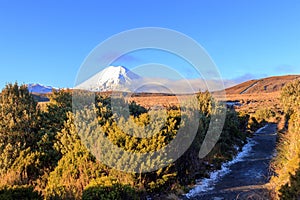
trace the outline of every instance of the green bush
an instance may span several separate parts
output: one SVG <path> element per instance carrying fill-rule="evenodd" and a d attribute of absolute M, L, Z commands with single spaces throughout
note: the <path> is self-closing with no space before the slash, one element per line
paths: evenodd
<path fill-rule="evenodd" d="M 262 108 L 258 109 L 255 113 L 256 120 L 257 118 L 259 122 L 263 121 L 263 120 L 267 121 L 272 118 L 275 117 L 275 112 L 267 108 Z"/>
<path fill-rule="evenodd" d="M 0 199 L 3 200 L 41 200 L 43 199 L 41 195 L 36 191 L 34 191 L 32 186 L 28 186 L 24 185 L 25 186 L 15 186 L 9 187 L 11 186 L 6 186 L 0 189 Z"/>
<path fill-rule="evenodd" d="M 124 199 L 129 200 L 133 200 L 138 199 L 137 195 L 135 190 L 128 185 L 123 185 L 108 177 L 104 177 L 91 181 L 91 182 L 85 189 L 83 192 L 82 199 L 85 200 L 122 200 Z"/>

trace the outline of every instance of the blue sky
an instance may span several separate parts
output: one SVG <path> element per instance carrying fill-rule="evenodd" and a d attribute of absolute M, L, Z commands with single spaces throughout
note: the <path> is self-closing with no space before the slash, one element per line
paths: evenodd
<path fill-rule="evenodd" d="M 7 82 L 32 83 L 39 83 L 61 87 L 73 87 L 79 69 L 82 63 L 91 50 L 104 40 L 115 34 L 129 29 L 145 27 L 160 27 L 172 29 L 183 33 L 194 39 L 204 47 L 216 64 L 223 78 L 238 81 L 269 76 L 287 74 L 300 74 L 300 2 L 296 0 L 279 1 L 275 0 L 228 0 L 224 1 L 220 0 L 195 1 L 167 0 L 163 1 L 155 0 L 102 1 L 46 0 L 42 1 L 32 0 L 21 1 L 11 0 L 0 0 L 0 85 L 1 89 Z M 129 56 L 118 63 L 130 68 L 137 64 L 151 60 L 159 63 L 166 58 L 162 56 L 151 57 L 140 54 Z M 181 67 L 182 73 L 187 73 L 187 68 Z"/>

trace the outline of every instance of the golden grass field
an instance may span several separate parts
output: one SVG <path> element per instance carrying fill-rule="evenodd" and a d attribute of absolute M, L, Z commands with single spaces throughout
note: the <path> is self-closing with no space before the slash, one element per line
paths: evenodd
<path fill-rule="evenodd" d="M 227 94 L 225 100 L 224 97 L 220 98 L 216 97 L 217 100 L 224 101 L 235 101 L 239 102 L 243 105 L 241 106 L 236 108 L 237 111 L 244 110 L 250 113 L 252 113 L 261 108 L 273 108 L 277 110 L 280 109 L 280 91 L 268 93 L 258 94 Z M 175 96 L 158 96 L 152 95 L 154 96 L 144 96 L 132 97 L 131 96 L 130 101 L 134 101 L 139 104 L 147 108 L 155 107 L 158 106 L 162 106 L 166 107 L 171 106 L 179 106 L 180 102 L 180 100 Z M 191 97 L 187 95 L 185 96 L 179 96 L 180 99 L 187 99 Z"/>

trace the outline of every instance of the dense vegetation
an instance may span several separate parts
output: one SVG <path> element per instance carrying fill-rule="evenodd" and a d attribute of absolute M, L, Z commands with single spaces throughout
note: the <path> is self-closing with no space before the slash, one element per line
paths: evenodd
<path fill-rule="evenodd" d="M 233 155 L 237 153 L 236 146 L 242 146 L 246 138 L 244 132 L 248 122 L 249 116 L 245 115 L 239 115 L 233 110 L 228 110 L 224 128 L 217 144 L 209 155 L 202 159 L 198 157 L 199 150 L 208 128 L 211 116 L 214 112 L 212 106 L 219 104 L 207 93 L 199 93 L 197 107 L 199 114 L 199 127 L 193 143 L 183 155 L 175 162 L 155 171 L 146 173 L 133 173 L 119 171 L 100 162 L 87 148 L 89 142 L 97 140 L 97 135 L 93 135 L 91 131 L 101 127 L 101 133 L 115 145 L 129 152 L 151 152 L 159 150 L 176 138 L 177 132 L 184 117 L 192 117 L 182 115 L 182 109 L 175 107 L 166 109 L 165 113 L 159 110 L 147 110 L 132 101 L 129 106 L 131 115 L 117 121 L 112 111 L 110 98 L 97 94 L 94 107 L 85 107 L 79 112 L 72 112 L 72 93 L 68 91 L 53 91 L 50 97 L 50 101 L 45 108 L 41 109 L 26 87 L 15 84 L 9 84 L 3 90 L 0 97 L 0 193 L 1 199 L 50 199 L 137 199 L 149 195 L 155 197 L 155 194 L 161 194 L 165 191 L 178 195 L 185 191 L 186 185 L 190 184 L 197 178 L 206 176 L 208 171 L 218 167 L 223 160 L 231 159 Z M 151 119 L 150 115 L 160 119 L 166 118 L 166 120 L 157 120 L 157 124 L 152 125 L 151 129 L 157 129 L 157 133 L 149 138 L 135 137 L 141 131 L 146 131 Z M 116 159 L 126 159 L 119 155 L 110 153 L 112 162 Z M 84 119 L 78 128 L 74 122 L 80 118 Z M 155 159 L 149 163 L 144 163 L 150 166 L 157 164 Z M 290 112 L 290 119 L 294 119 L 295 113 Z M 134 160 L 127 165 L 134 166 Z M 95 118 L 91 117 L 93 113 L 97 114 Z M 122 130 L 117 123 L 122 123 Z M 134 135 L 125 134 L 131 131 Z M 125 104 L 120 98 L 120 104 Z M 123 122 L 129 120 L 128 124 Z"/>
<path fill-rule="evenodd" d="M 295 199 L 300 199 L 300 80 L 297 80 L 289 84 L 288 84 L 283 88 L 281 96 L 281 100 L 284 108 L 286 125 L 284 130 L 280 137 L 277 149 L 278 153 L 274 161 L 274 167 L 276 175 L 272 178 L 270 183 L 273 188 L 275 198 L 285 199 L 288 200 Z"/>

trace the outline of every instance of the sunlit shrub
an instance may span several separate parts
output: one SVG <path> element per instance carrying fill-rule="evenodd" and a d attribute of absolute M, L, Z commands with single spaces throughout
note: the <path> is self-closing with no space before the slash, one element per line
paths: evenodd
<path fill-rule="evenodd" d="M 118 200 L 122 200 L 124 199 L 129 200 L 133 200 L 138 199 L 138 197 L 135 190 L 128 185 L 124 185 L 120 183 L 114 179 L 110 177 L 102 177 L 91 181 L 89 185 L 87 185 L 83 192 L 82 199 L 85 200 L 112 200 L 110 199 Z"/>

